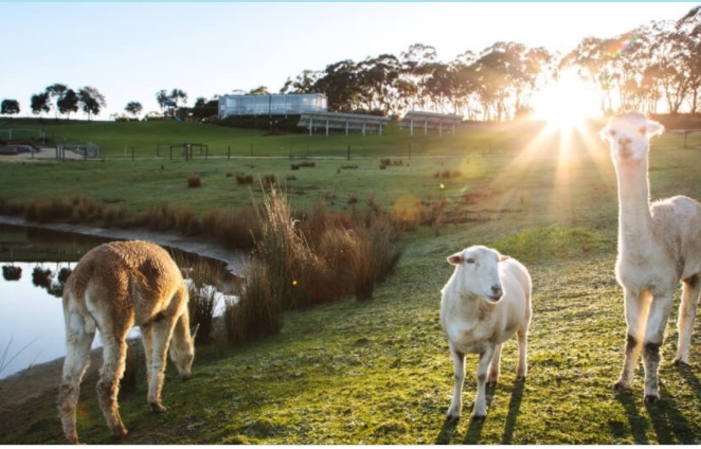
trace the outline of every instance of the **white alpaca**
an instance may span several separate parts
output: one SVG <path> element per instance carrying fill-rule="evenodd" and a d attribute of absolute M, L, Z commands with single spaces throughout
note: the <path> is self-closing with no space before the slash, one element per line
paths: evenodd
<path fill-rule="evenodd" d="M 526 268 L 515 259 L 500 255 L 497 251 L 483 246 L 473 246 L 451 256 L 446 260 L 455 266 L 455 271 L 441 291 L 442 295 L 440 316 L 442 326 L 448 338 L 450 351 L 454 364 L 454 394 L 447 416 L 448 421 L 461 417 L 462 403 L 462 392 L 465 374 L 464 360 L 466 353 L 479 353 L 477 373 L 477 393 L 472 418 L 477 420 L 486 418 L 486 384 L 496 385 L 499 375 L 502 344 L 516 333 L 518 338 L 519 356 L 516 372 L 517 379 L 523 380 L 527 374 L 526 352 L 528 328 L 531 316 L 531 278 Z"/>
<path fill-rule="evenodd" d="M 623 390 L 630 389 L 635 366 L 642 349 L 645 372 L 644 397 L 646 401 L 659 401 L 658 372 L 660 360 L 660 349 L 671 308 L 674 291 L 682 280 L 683 290 L 678 322 L 679 342 L 674 364 L 687 364 L 690 341 L 700 288 L 701 260 L 701 204 L 690 198 L 680 195 L 649 205 L 648 158 L 649 138 L 664 131 L 663 126 L 636 113 L 627 113 L 613 117 L 599 135 L 609 142 L 618 182 L 619 219 L 618 256 L 616 266 L 616 278 L 624 290 L 627 333 L 623 370 L 613 388 Z"/>
<path fill-rule="evenodd" d="M 106 243 L 93 249 L 84 255 L 66 282 L 63 297 L 67 352 L 64 363 L 62 383 L 59 391 L 58 405 L 64 433 L 69 443 L 77 443 L 76 422 L 76 406 L 79 396 L 81 380 L 89 364 L 89 352 L 97 328 L 101 332 L 103 348 L 103 362 L 97 387 L 100 406 L 113 435 L 120 436 L 127 433 L 118 411 L 117 398 L 120 380 L 124 374 L 127 345 L 125 340 L 128 332 L 135 324 L 140 327 L 146 357 L 148 388 L 147 398 L 154 412 L 163 412 L 167 409 L 160 402 L 167 353 L 171 338 L 170 355 L 183 379 L 189 378 L 194 355 L 194 335 L 189 330 L 188 291 L 180 269 L 164 249 L 154 244 L 138 241 Z"/>

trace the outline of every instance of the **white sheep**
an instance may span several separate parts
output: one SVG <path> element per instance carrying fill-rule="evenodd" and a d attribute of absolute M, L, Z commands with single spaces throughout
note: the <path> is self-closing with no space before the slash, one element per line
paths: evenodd
<path fill-rule="evenodd" d="M 478 420 L 486 418 L 486 384 L 496 385 L 499 374 L 502 344 L 516 333 L 519 347 L 519 357 L 516 372 L 518 380 L 524 380 L 527 372 L 526 354 L 527 346 L 527 334 L 531 316 L 531 278 L 526 268 L 516 260 L 484 246 L 472 246 L 448 257 L 448 262 L 455 266 L 454 272 L 442 290 L 441 310 L 440 314 L 442 327 L 448 338 L 450 351 L 454 364 L 454 395 L 447 414 L 447 420 L 456 420 L 461 416 L 462 404 L 462 391 L 465 374 L 465 353 L 479 353 L 477 372 L 477 393 L 471 419 Z"/>
<path fill-rule="evenodd" d="M 620 377 L 614 385 L 614 389 L 629 390 L 635 366 L 642 349 L 645 372 L 644 399 L 653 402 L 659 400 L 658 377 L 661 344 L 672 305 L 673 294 L 680 280 L 684 283 L 678 323 L 679 341 L 674 364 L 687 364 L 690 341 L 700 288 L 701 262 L 701 204 L 685 196 L 677 196 L 649 205 L 648 163 L 649 137 L 662 133 L 664 129 L 662 125 L 637 113 L 625 113 L 613 117 L 599 135 L 609 143 L 618 183 L 619 218 L 618 255 L 615 269 L 617 280 L 624 290 L 627 333 L 624 363 Z"/>

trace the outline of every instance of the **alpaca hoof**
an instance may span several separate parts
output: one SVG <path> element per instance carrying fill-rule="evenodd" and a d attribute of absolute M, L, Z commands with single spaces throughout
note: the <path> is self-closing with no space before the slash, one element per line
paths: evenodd
<path fill-rule="evenodd" d="M 516 382 L 522 382 L 526 380 L 526 376 L 524 375 L 519 375 L 521 376 L 517 376 L 516 380 L 518 381 Z"/>
<path fill-rule="evenodd" d="M 167 410 L 167 408 L 162 405 L 158 403 L 151 403 L 152 412 L 157 413 L 165 413 Z"/>
<path fill-rule="evenodd" d="M 613 384 L 613 390 L 618 391 L 626 391 L 631 389 L 630 384 L 627 383 L 619 380 Z"/>
<path fill-rule="evenodd" d="M 489 388 L 495 388 L 497 385 L 497 381 L 495 380 L 491 381 L 491 380 L 487 382 L 486 385 Z"/>
<path fill-rule="evenodd" d="M 660 399 L 659 395 L 655 394 L 646 394 L 644 397 L 644 402 L 649 403 L 656 403 L 660 401 Z"/>
<path fill-rule="evenodd" d="M 485 415 L 479 414 L 474 414 L 471 416 L 471 420 L 476 422 L 483 421 L 486 419 L 486 413 Z"/>
<path fill-rule="evenodd" d="M 681 359 L 674 359 L 673 364 L 675 365 L 673 366 L 681 367 L 688 366 L 688 363 L 685 361 Z"/>
<path fill-rule="evenodd" d="M 112 429 L 112 436 L 115 438 L 120 438 L 126 436 L 128 433 L 127 429 L 123 427 L 117 427 L 119 428 Z"/>
<path fill-rule="evenodd" d="M 448 423 L 454 423 L 460 420 L 460 415 L 456 415 L 448 414 L 445 421 Z"/>

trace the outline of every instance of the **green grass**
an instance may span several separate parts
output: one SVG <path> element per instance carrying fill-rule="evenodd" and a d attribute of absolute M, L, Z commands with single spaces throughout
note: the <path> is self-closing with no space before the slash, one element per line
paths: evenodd
<path fill-rule="evenodd" d="M 134 389 L 120 394 L 120 410 L 129 434 L 122 442 L 129 444 L 460 444 L 699 444 L 701 440 L 701 319 L 696 322 L 688 368 L 671 365 L 678 339 L 675 327 L 679 297 L 678 291 L 662 351 L 661 403 L 650 405 L 643 402 L 642 365 L 637 368 L 632 392 L 616 393 L 610 388 L 622 365 L 625 333 L 622 293 L 614 278 L 617 225 L 616 182 L 606 150 L 601 144 L 567 146 L 571 158 L 568 164 L 552 144 L 531 145 L 525 138 L 519 146 L 483 158 L 479 152 L 411 160 L 411 164 L 379 170 L 380 155 L 352 160 L 359 168 L 335 173 L 340 161 L 326 158 L 317 159 L 316 167 L 295 171 L 298 180 L 287 185 L 293 207 L 311 205 L 320 199 L 351 211 L 347 195 L 356 194 L 361 201 L 372 195 L 386 208 L 417 207 L 412 198 L 447 201 L 445 223 L 438 231 L 424 226 L 403 234 L 404 252 L 395 274 L 376 287 L 373 301 L 357 302 L 353 297 L 305 311 L 286 312 L 281 333 L 235 348 L 213 345 L 199 347 L 190 382 L 179 382 L 175 368 L 169 363 L 162 400 L 170 411 L 163 415 L 151 414 L 145 400 L 146 386 L 142 369 Z M 500 383 L 488 393 L 488 416 L 485 422 L 469 422 L 475 392 L 476 355 L 468 355 L 463 419 L 453 426 L 443 422 L 452 394 L 452 364 L 439 322 L 440 291 L 453 270 L 444 258 L 471 244 L 486 244 L 523 261 L 533 276 L 533 317 L 529 339 L 529 374 L 524 384 L 515 382 L 516 342 L 505 343 Z M 0 164 L 0 192 L 15 199 L 82 190 L 103 199 L 118 199 L 130 209 L 148 208 L 161 199 L 190 205 L 201 213 L 211 207 L 246 208 L 257 187 L 239 187 L 224 173 L 243 167 L 243 161 L 172 161 L 120 161 L 109 159 L 104 162 Z M 653 199 L 681 193 L 701 199 L 697 142 L 682 150 L 678 136 L 666 135 L 652 142 L 650 182 Z M 0 444 L 58 444 L 63 442 L 53 392 L 0 416 Z M 84 381 L 77 428 L 81 441 L 93 444 L 113 444 L 96 400 L 93 378 Z M 287 174 L 288 160 L 260 158 L 244 162 L 257 166 L 246 172 Z M 459 178 L 434 178 L 435 171 L 463 167 Z M 203 187 L 187 189 L 187 174 L 199 172 Z"/>

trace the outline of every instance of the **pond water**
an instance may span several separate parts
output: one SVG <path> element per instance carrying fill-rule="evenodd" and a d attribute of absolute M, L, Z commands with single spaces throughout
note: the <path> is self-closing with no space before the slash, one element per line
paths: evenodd
<path fill-rule="evenodd" d="M 80 257 L 94 247 L 109 240 L 90 236 L 0 224 L 0 266 L 3 272 L 0 281 L 0 375 L 2 379 L 34 365 L 54 360 L 65 355 L 65 340 L 60 281 L 62 270 L 75 268 Z M 221 285 L 220 279 L 232 279 L 223 262 L 205 258 L 173 249 L 167 248 L 182 269 L 204 264 L 208 266 L 207 272 L 217 277 L 217 283 Z M 138 327 L 130 331 L 129 338 L 139 337 Z M 222 313 L 223 301 L 218 301 L 216 314 Z M 93 343 L 93 348 L 100 346 L 99 332 Z"/>

